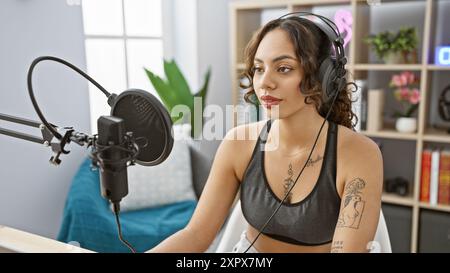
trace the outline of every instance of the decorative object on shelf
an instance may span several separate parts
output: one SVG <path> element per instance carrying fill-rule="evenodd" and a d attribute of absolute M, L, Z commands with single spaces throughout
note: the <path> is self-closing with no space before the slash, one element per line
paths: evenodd
<path fill-rule="evenodd" d="M 402 177 L 394 177 L 396 178 L 387 179 L 385 182 L 385 192 L 389 193 L 393 193 L 397 194 L 401 196 L 407 196 L 408 194 L 409 185 L 409 181 L 406 179 Z"/>
<path fill-rule="evenodd" d="M 416 132 L 417 128 L 417 118 L 413 117 L 400 117 L 396 119 L 395 127 L 398 132 L 405 133 L 412 133 Z"/>
<path fill-rule="evenodd" d="M 334 21 L 338 29 L 341 34 L 345 33 L 344 42 L 343 46 L 346 47 L 346 46 L 350 41 L 352 37 L 352 29 L 353 19 L 351 11 L 346 9 L 340 9 L 338 10 L 337 10 L 334 17 Z"/>
<path fill-rule="evenodd" d="M 439 103 L 438 101 L 439 110 L 439 114 L 442 120 L 449 122 L 450 120 L 450 100 L 448 95 L 447 97 L 447 93 L 449 93 L 450 89 L 450 85 L 449 85 L 444 88 L 439 97 Z M 447 133 L 449 133 L 450 135 L 450 127 L 448 130 L 447 128 Z"/>
<path fill-rule="evenodd" d="M 405 133 L 414 133 L 417 129 L 417 119 L 412 116 L 417 109 L 420 101 L 420 92 L 418 88 L 419 80 L 413 72 L 405 71 L 399 74 L 394 74 L 390 82 L 390 87 L 394 88 L 394 96 L 396 100 L 400 102 L 401 106 L 401 110 L 394 113 L 394 115 L 397 119 L 396 123 L 396 127 L 397 131 Z"/>
<path fill-rule="evenodd" d="M 383 60 L 385 63 L 392 64 L 417 63 L 417 50 L 418 40 L 415 28 L 412 27 L 408 28 L 401 28 L 397 33 L 393 33 L 389 31 L 382 32 L 375 35 L 371 35 L 366 38 L 365 42 L 370 45 L 375 52 L 379 59 Z"/>
<path fill-rule="evenodd" d="M 405 133 L 412 133 L 416 132 L 417 128 L 417 119 L 414 117 L 400 117 L 396 120 L 395 127 L 398 132 Z"/>
<path fill-rule="evenodd" d="M 383 124 L 383 120 L 384 100 L 385 94 L 383 89 L 372 89 L 368 91 L 368 106 L 367 117 L 366 130 L 370 132 L 374 132 L 378 131 L 382 128 Z"/>
<path fill-rule="evenodd" d="M 195 94 L 193 94 L 185 78 L 174 60 L 170 61 L 164 60 L 164 69 L 167 79 L 166 81 L 162 79 L 157 75 L 145 68 L 144 69 L 154 88 L 170 113 L 176 107 L 184 106 L 189 108 L 190 116 L 185 117 L 181 108 L 179 108 L 181 116 L 171 116 L 173 122 L 181 121 L 180 123 L 191 123 L 191 135 L 193 138 L 198 136 L 201 134 L 203 121 L 203 111 L 205 104 L 209 81 L 211 73 L 211 68 L 209 68 L 204 78 L 204 83 L 200 90 Z M 199 119 L 200 126 L 195 126 L 195 119 L 194 98 L 201 98 L 201 104 L 200 121 Z"/>
<path fill-rule="evenodd" d="M 450 66 L 450 45 L 445 45 L 447 46 L 437 46 L 435 50 L 435 64 L 437 65 Z"/>

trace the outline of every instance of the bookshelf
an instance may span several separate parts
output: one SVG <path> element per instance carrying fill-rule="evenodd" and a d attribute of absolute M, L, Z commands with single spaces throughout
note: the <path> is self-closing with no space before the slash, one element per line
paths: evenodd
<path fill-rule="evenodd" d="M 450 67 L 434 65 L 434 53 L 439 17 L 443 14 L 439 10 L 443 4 L 450 6 L 447 0 L 392 0 L 388 1 L 368 0 L 245 0 L 230 2 L 229 8 L 230 20 L 230 48 L 232 84 L 232 99 L 234 106 L 240 103 L 239 75 L 245 67 L 243 60 L 243 50 L 253 34 L 258 28 L 269 20 L 289 12 L 304 11 L 319 13 L 333 19 L 334 12 L 339 9 L 345 9 L 351 12 L 353 19 L 352 38 L 346 48 L 348 59 L 347 69 L 350 80 L 361 79 L 368 79 L 372 75 L 377 75 L 383 77 L 401 71 L 410 71 L 416 74 L 420 80 L 421 101 L 417 113 L 417 132 L 408 134 L 400 133 L 387 123 L 379 131 L 360 131 L 363 135 L 383 141 L 388 141 L 398 143 L 408 142 L 413 157 L 411 161 L 412 183 L 409 195 L 405 197 L 389 193 L 383 193 L 382 203 L 407 207 L 411 212 L 411 237 L 409 251 L 418 252 L 421 210 L 428 210 L 446 213 L 450 213 L 450 205 L 438 205 L 434 206 L 419 201 L 420 191 L 421 160 L 422 152 L 427 146 L 440 145 L 450 148 L 450 136 L 446 131 L 433 128 L 430 124 L 430 114 L 437 113 L 437 108 L 433 106 L 433 92 L 440 92 L 441 87 L 434 78 L 439 77 L 450 79 Z M 384 64 L 377 60 L 369 48 L 361 39 L 367 35 L 388 29 L 376 29 L 376 23 L 371 22 L 371 15 L 381 8 L 389 8 L 389 5 L 403 5 L 407 8 L 411 7 L 418 15 L 403 24 L 417 27 L 419 42 L 417 64 Z M 396 21 L 391 18 L 387 18 L 378 28 L 383 28 L 383 24 Z M 385 82 L 374 88 L 387 87 Z M 450 41 L 440 41 L 449 44 Z"/>

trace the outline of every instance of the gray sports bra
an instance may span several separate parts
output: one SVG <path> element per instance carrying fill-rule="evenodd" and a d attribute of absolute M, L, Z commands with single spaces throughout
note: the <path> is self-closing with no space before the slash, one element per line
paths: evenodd
<path fill-rule="evenodd" d="M 304 199 L 296 203 L 284 203 L 276 214 L 265 228 L 263 234 L 278 240 L 292 244 L 312 246 L 330 243 L 333 237 L 335 228 L 338 218 L 341 200 L 336 189 L 336 163 L 337 125 L 329 120 L 325 152 L 319 177 L 311 193 Z M 264 169 L 264 148 L 271 125 L 270 119 L 264 127 L 259 136 L 250 161 L 244 174 L 240 192 L 241 206 L 244 216 L 250 225 L 259 230 L 269 218 L 281 201 L 274 193 L 268 184 Z M 302 186 L 301 177 L 295 187 Z M 298 173 L 293 177 L 297 178 Z"/>

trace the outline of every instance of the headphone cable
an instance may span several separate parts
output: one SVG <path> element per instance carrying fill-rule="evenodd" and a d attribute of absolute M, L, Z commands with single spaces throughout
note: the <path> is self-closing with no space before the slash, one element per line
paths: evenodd
<path fill-rule="evenodd" d="M 311 157 L 312 153 L 314 150 L 321 132 L 324 125 L 328 118 L 329 114 L 330 114 L 335 101 L 340 91 L 336 91 L 334 95 L 332 102 L 323 122 L 320 128 L 312 148 L 309 154 L 308 158 L 303 166 L 294 183 L 290 188 L 278 206 L 259 231 L 258 235 L 255 238 L 245 251 L 242 253 L 247 253 L 249 250 L 251 248 L 262 233 L 268 224 L 281 207 L 284 202 L 289 195 L 291 191 L 295 186 L 299 178 L 303 172 L 305 168 Z"/>

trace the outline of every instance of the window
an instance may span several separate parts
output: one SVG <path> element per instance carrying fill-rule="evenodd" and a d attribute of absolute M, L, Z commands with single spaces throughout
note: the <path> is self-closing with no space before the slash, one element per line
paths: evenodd
<path fill-rule="evenodd" d="M 87 66 L 88 74 L 96 80 L 110 92 L 118 94 L 130 88 L 138 88 L 148 91 L 158 97 L 144 71 L 144 67 L 159 75 L 163 75 L 163 53 L 162 0 L 96 0 L 94 1 L 83 1 L 82 5 L 85 39 Z M 89 84 L 91 120 L 91 129 L 93 133 L 97 132 L 97 119 L 102 115 L 108 115 L 110 111 L 106 98 L 94 85 Z"/>

